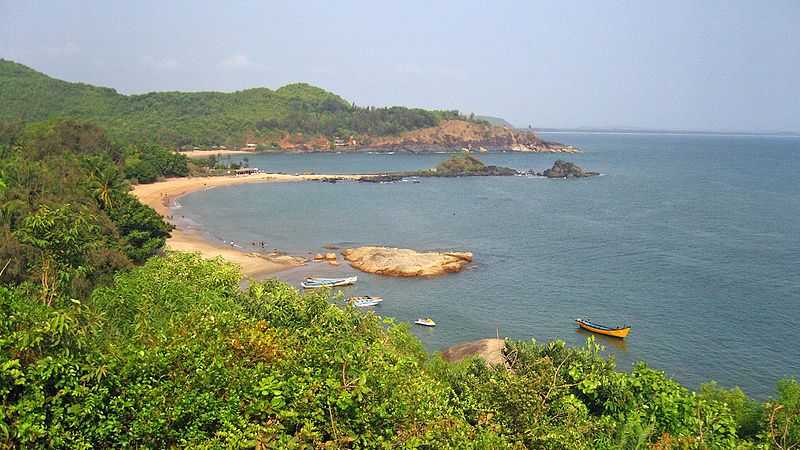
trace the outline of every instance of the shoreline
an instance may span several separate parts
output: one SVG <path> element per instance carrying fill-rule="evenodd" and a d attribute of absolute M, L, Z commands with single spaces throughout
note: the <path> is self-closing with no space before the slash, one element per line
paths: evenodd
<path fill-rule="evenodd" d="M 357 181 L 371 175 L 331 175 L 327 174 L 297 175 L 266 173 L 260 173 L 255 175 L 239 176 L 197 177 L 171 178 L 156 183 L 135 185 L 131 193 L 143 203 L 151 207 L 170 223 L 176 226 L 164 246 L 175 251 L 199 252 L 204 258 L 213 258 L 218 256 L 241 267 L 246 277 L 258 278 L 305 265 L 308 262 L 306 258 L 275 253 L 269 254 L 250 252 L 214 243 L 198 236 L 171 219 L 170 209 L 178 198 L 196 191 L 222 186 L 256 183 L 310 181 L 322 180 L 332 178 Z"/>

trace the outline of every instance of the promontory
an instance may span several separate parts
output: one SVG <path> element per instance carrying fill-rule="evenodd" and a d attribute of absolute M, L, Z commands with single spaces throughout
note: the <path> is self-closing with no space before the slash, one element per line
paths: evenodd
<path fill-rule="evenodd" d="M 303 83 L 290 84 L 274 90 L 260 87 L 230 93 L 216 92 L 155 92 L 139 95 L 124 95 L 113 89 L 54 79 L 21 64 L 0 59 L 0 120 L 15 123 L 40 121 L 67 116 L 101 125 L 113 138 L 134 142 L 157 142 L 181 151 L 202 150 L 242 150 L 282 152 L 435 151 L 458 151 L 462 149 L 481 151 L 499 150 L 533 152 L 573 152 L 578 150 L 570 146 L 544 141 L 535 133 L 504 126 L 493 126 L 488 121 L 454 110 L 428 110 L 398 106 L 382 107 L 358 106 L 331 92 Z"/>

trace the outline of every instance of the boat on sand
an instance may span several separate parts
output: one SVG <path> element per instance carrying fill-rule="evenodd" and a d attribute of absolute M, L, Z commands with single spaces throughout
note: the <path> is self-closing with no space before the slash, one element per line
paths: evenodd
<path fill-rule="evenodd" d="M 590 321 L 582 319 L 575 319 L 575 322 L 581 327 L 589 331 L 609 336 L 620 338 L 625 338 L 629 332 L 631 328 L 630 326 L 616 327 L 610 327 L 594 323 Z"/>

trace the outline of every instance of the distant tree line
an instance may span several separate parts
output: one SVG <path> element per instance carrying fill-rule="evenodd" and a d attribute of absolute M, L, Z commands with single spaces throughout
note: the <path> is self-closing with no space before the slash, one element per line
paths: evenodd
<path fill-rule="evenodd" d="M 211 147 L 216 145 L 241 146 L 254 139 L 271 147 L 288 133 L 304 142 L 320 135 L 328 138 L 356 136 L 361 143 L 376 137 L 397 135 L 404 132 L 434 126 L 446 119 L 474 120 L 474 116 L 467 117 L 456 111 L 434 111 L 402 107 L 360 107 L 322 89 L 303 83 L 290 84 L 275 90 L 259 88 L 229 93 L 207 92 L 190 93 L 174 92 L 157 92 L 140 95 L 126 96 L 110 89 L 56 80 L 16 63 L 0 60 L 0 82 L 4 83 L 0 96 L 0 118 L 10 122 L 32 122 L 67 116 L 87 120 L 106 127 L 109 136 L 117 140 L 157 142 L 172 147 Z M 147 167 L 131 168 L 144 177 L 149 175 Z"/>

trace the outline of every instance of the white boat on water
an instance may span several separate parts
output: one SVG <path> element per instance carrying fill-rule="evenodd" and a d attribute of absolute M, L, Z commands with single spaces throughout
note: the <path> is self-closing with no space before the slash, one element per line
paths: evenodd
<path fill-rule="evenodd" d="M 414 323 L 418 325 L 433 327 L 436 325 L 434 321 L 430 318 L 422 319 L 423 318 L 418 318 Z"/>
<path fill-rule="evenodd" d="M 307 277 L 304 281 L 311 282 L 319 281 L 322 282 L 328 282 L 340 280 L 350 280 L 354 283 L 356 282 L 358 277 L 357 276 L 354 276 L 350 277 L 328 277 L 330 278 L 322 277 Z"/>
<path fill-rule="evenodd" d="M 383 300 L 382 298 L 374 296 L 359 296 L 357 297 L 352 297 L 348 298 L 348 302 L 352 302 L 353 305 L 357 307 L 364 307 L 375 306 L 381 303 Z"/>
<path fill-rule="evenodd" d="M 357 282 L 357 276 L 353 276 L 351 277 L 330 278 L 312 277 L 306 278 L 301 284 L 302 287 L 308 289 L 313 288 L 332 287 L 343 286 L 353 284 Z"/>

